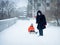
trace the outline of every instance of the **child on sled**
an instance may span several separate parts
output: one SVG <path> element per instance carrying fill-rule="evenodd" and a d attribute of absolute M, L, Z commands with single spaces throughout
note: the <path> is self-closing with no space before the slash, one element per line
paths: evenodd
<path fill-rule="evenodd" d="M 28 32 L 32 33 L 36 33 L 37 35 L 37 32 L 35 32 L 35 27 L 34 29 L 33 22 L 28 28 Z"/>

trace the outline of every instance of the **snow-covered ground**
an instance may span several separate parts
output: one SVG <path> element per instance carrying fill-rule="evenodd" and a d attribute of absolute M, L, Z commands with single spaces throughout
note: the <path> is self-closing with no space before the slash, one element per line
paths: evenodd
<path fill-rule="evenodd" d="M 48 24 L 46 29 L 44 29 L 43 33 L 44 31 L 44 36 L 38 36 L 38 34 L 32 34 L 28 33 L 28 30 L 27 30 L 30 24 L 33 23 L 35 28 L 35 31 L 39 32 L 38 31 L 36 27 L 37 25 L 35 22 L 35 20 L 18 20 L 17 23 L 10 27 L 1 32 L 0 33 L 0 45 L 60 45 L 60 27 L 52 26 L 49 24 Z"/>

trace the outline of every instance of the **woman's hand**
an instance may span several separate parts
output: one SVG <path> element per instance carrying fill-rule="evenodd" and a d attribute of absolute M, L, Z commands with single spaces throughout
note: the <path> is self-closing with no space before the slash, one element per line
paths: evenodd
<path fill-rule="evenodd" d="M 38 24 L 37 22 L 36 24 Z"/>

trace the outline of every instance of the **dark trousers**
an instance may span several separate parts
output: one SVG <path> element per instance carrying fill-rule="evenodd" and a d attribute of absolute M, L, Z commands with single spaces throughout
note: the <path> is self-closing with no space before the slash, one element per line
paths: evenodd
<path fill-rule="evenodd" d="M 39 29 L 39 35 L 42 36 L 43 36 L 43 29 Z"/>

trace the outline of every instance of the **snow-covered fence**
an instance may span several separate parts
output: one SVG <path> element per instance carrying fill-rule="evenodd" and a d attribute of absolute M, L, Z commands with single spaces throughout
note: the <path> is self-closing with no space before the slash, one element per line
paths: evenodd
<path fill-rule="evenodd" d="M 14 18 L 7 19 L 1 20 L 0 21 L 0 32 L 9 27 L 16 23 L 17 19 L 16 17 Z"/>

